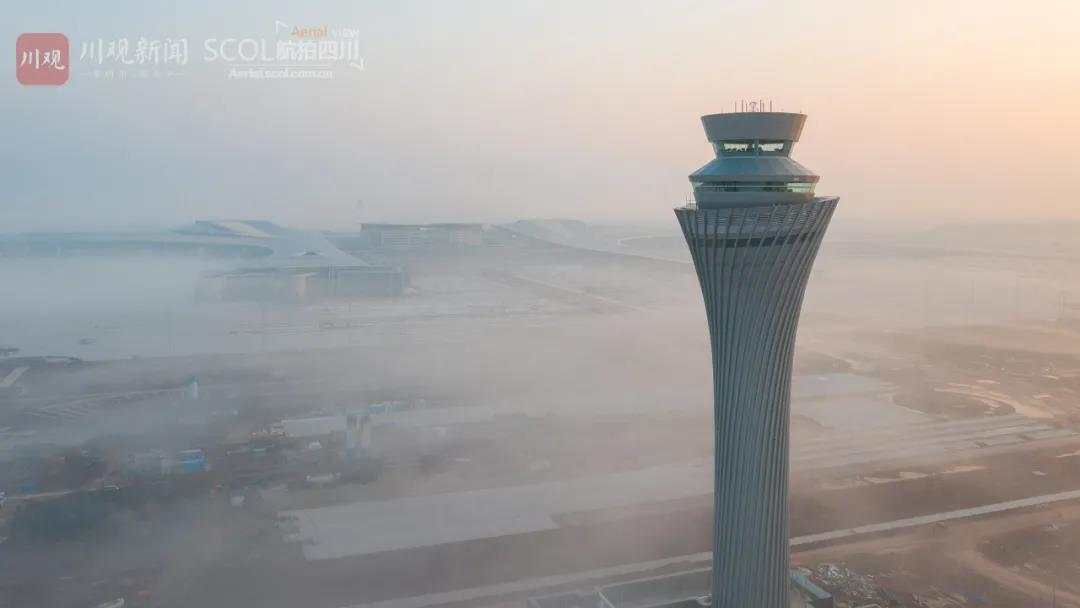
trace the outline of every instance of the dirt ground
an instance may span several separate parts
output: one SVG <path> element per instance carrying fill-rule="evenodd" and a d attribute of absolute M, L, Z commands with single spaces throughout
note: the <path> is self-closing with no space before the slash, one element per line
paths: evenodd
<path fill-rule="evenodd" d="M 1053 533 L 1031 534 L 1032 530 L 1072 530 L 1080 527 L 1080 504 L 1069 504 L 918 529 L 908 533 L 794 553 L 793 564 L 819 571 L 827 564 L 849 569 L 869 578 L 874 585 L 887 591 L 886 595 L 906 606 L 951 607 L 984 606 L 1025 608 L 1051 604 L 1055 595 L 1058 606 L 1080 606 L 1080 593 L 1076 592 L 1075 561 L 1068 564 L 1053 561 L 1063 553 L 1076 557 L 1075 547 L 1059 541 L 1062 535 Z M 844 605 L 854 599 L 850 588 L 832 588 Z M 1043 560 L 1029 568 L 1027 559 Z M 1065 576 L 1063 570 L 1071 568 L 1072 576 Z M 1054 572 L 1061 574 L 1056 582 L 1051 578 Z"/>

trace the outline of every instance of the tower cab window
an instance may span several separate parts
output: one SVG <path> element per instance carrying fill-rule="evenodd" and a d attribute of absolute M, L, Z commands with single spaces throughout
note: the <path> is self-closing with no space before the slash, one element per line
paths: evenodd
<path fill-rule="evenodd" d="M 720 143 L 723 154 L 746 154 L 750 152 L 754 143 L 749 141 L 743 142 L 738 142 L 730 141 Z"/>
<path fill-rule="evenodd" d="M 770 140 L 766 141 L 756 140 L 734 140 L 714 143 L 717 154 L 727 156 L 783 155 L 787 153 L 789 141 L 774 141 Z"/>
<path fill-rule="evenodd" d="M 786 142 L 782 141 L 761 141 L 755 142 L 755 146 L 758 153 L 762 155 L 781 154 L 785 151 L 786 146 Z"/>

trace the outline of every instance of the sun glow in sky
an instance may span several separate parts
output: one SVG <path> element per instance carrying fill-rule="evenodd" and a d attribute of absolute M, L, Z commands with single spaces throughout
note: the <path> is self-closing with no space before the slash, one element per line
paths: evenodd
<path fill-rule="evenodd" d="M 614 221 L 666 221 L 688 190 L 686 176 L 711 157 L 698 117 L 730 109 L 737 98 L 770 98 L 778 108 L 810 114 L 794 157 L 823 176 L 818 192 L 842 196 L 845 215 L 879 220 L 1080 218 L 1075 192 L 1080 158 L 1080 37 L 1075 34 L 1080 11 L 1074 3 L 958 2 L 598 2 L 531 1 L 249 2 L 220 7 L 217 3 L 20 3 L 9 7 L 2 27 L 11 46 L 22 32 L 65 32 L 75 61 L 87 39 L 188 38 L 191 58 L 180 74 L 120 81 L 95 77 L 76 63 L 67 85 L 27 87 L 9 77 L 0 84 L 5 127 L 0 218 L 6 231 L 168 225 L 200 217 L 258 217 L 311 226 L 349 229 L 357 219 L 391 221 L 492 220 L 542 216 Z M 341 68 L 328 80 L 230 81 L 221 65 L 204 62 L 203 40 L 239 37 L 273 38 L 276 22 L 357 29 L 364 70 Z"/>

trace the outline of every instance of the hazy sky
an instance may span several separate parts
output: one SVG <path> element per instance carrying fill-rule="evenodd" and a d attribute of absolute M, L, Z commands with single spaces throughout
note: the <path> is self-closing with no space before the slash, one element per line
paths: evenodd
<path fill-rule="evenodd" d="M 11 73 L 0 85 L 4 129 L 0 231 L 171 225 L 199 217 L 269 218 L 306 226 L 349 229 L 357 219 L 392 221 L 483 220 L 562 216 L 616 221 L 671 220 L 671 207 L 685 198 L 687 175 L 711 157 L 698 116 L 730 108 L 735 98 L 772 98 L 776 106 L 810 115 L 795 157 L 824 176 L 818 192 L 841 195 L 847 217 L 900 220 L 932 214 L 948 221 L 968 217 L 1080 217 L 1076 194 L 1080 128 L 1080 11 L 1074 3 L 970 2 L 601 2 L 573 1 L 185 2 L 14 2 L 0 25 L 11 49 L 22 32 L 63 32 L 70 38 L 74 64 L 70 83 L 59 87 L 25 87 Z M 357 28 L 365 70 L 337 68 L 332 80 L 229 81 L 222 65 L 203 62 L 203 41 L 208 38 L 275 38 L 274 23 Z M 119 81 L 93 77 L 78 60 L 84 40 L 188 38 L 190 59 L 179 75 Z"/>

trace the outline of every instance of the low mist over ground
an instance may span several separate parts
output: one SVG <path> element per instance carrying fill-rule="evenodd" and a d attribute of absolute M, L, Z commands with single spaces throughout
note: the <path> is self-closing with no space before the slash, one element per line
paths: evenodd
<path fill-rule="evenodd" d="M 43 254 L 40 235 L 7 236 L 0 276 L 13 293 L 0 304 L 0 432 L 9 525 L 0 586 L 10 605 L 71 605 L 122 597 L 148 605 L 307 605 L 332 607 L 597 569 L 707 550 L 712 439 L 707 331 L 696 277 L 674 227 L 601 225 L 571 220 L 522 220 L 508 224 L 429 228 L 406 239 L 398 228 L 380 228 L 380 241 L 362 233 L 326 232 L 327 241 L 366 265 L 373 281 L 392 271 L 404 279 L 398 294 L 340 296 L 322 291 L 311 271 L 268 279 L 258 256 L 237 248 L 250 236 L 214 236 L 218 251 L 177 251 L 177 232 L 141 233 L 135 252 L 127 238 L 54 237 Z M 862 228 L 827 238 L 810 281 L 799 335 L 792 409 L 792 528 L 796 536 L 1058 491 L 1078 475 L 1061 443 L 1078 439 L 1080 376 L 1076 275 L 1080 254 L 1055 228 L 993 225 L 978 231 L 949 227 L 912 233 Z M 889 579 L 897 564 L 878 556 L 849 566 L 886 577 L 888 593 L 927 593 L 926 574 Z M 1001 546 L 990 529 L 971 537 L 981 557 L 965 573 L 998 566 Z M 1013 601 L 1018 588 L 973 574 L 967 592 Z M 224 228 L 292 234 L 251 221 Z M 857 597 L 857 572 L 833 589 Z M 822 585 L 839 575 L 812 570 Z"/>

